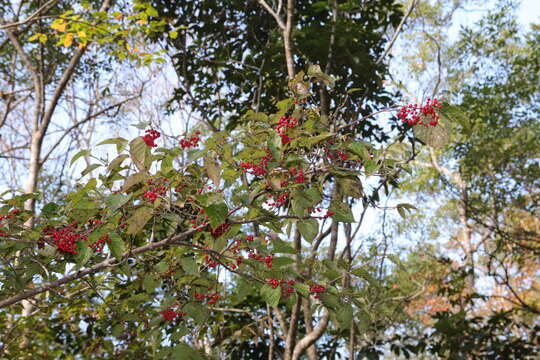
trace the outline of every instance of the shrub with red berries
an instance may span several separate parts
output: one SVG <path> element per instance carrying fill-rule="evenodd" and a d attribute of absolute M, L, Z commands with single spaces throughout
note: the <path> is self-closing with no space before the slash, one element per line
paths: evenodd
<path fill-rule="evenodd" d="M 428 98 L 425 105 L 411 104 L 401 107 L 397 114 L 397 117 L 411 126 L 417 125 L 432 126 L 436 126 L 440 119 L 438 112 L 442 107 L 442 104 L 436 98 L 432 99 Z"/>

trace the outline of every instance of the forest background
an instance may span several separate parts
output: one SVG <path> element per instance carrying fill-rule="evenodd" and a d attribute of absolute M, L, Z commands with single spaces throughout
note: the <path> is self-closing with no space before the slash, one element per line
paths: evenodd
<path fill-rule="evenodd" d="M 534 359 L 538 354 L 540 301 L 539 266 L 539 88 L 538 5 L 531 1 L 357 1 L 339 0 L 317 1 L 101 1 L 0 1 L 0 201 L 0 357 L 5 358 L 95 358 L 126 357 L 192 359 Z"/>

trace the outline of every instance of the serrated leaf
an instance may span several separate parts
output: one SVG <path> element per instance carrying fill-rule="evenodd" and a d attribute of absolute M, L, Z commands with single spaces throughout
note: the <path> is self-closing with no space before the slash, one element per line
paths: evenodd
<path fill-rule="evenodd" d="M 70 165 L 71 166 L 72 166 L 74 162 L 78 160 L 80 158 L 84 156 L 90 155 L 91 154 L 90 150 L 86 149 L 82 150 L 81 150 L 75 154 L 71 160 Z"/>
<path fill-rule="evenodd" d="M 351 321 L 353 318 L 353 308 L 351 304 L 347 303 L 343 304 L 337 309 L 336 314 L 336 318 L 337 318 L 340 329 L 349 329 L 351 326 Z"/>
<path fill-rule="evenodd" d="M 191 302 L 185 305 L 182 310 L 188 313 L 189 316 L 193 318 L 196 323 L 200 325 L 205 323 L 208 318 L 208 310 L 200 304 Z"/>
<path fill-rule="evenodd" d="M 291 246 L 287 243 L 279 239 L 275 239 L 277 240 L 272 241 L 273 247 L 275 253 L 292 254 L 296 254 L 296 250 Z"/>
<path fill-rule="evenodd" d="M 228 208 L 225 203 L 221 202 L 222 203 L 213 204 L 205 208 L 205 214 L 209 217 L 210 225 L 214 227 L 218 226 L 224 223 L 228 215 Z"/>
<path fill-rule="evenodd" d="M 323 304 L 327 307 L 333 309 L 338 309 L 341 305 L 338 297 L 334 295 L 327 292 L 325 292 L 320 295 L 320 298 Z"/>
<path fill-rule="evenodd" d="M 129 158 L 129 155 L 125 154 L 121 154 L 111 161 L 107 167 L 107 170 L 110 171 L 115 168 L 120 166 L 125 159 Z"/>
<path fill-rule="evenodd" d="M 130 147 L 129 152 L 132 160 L 135 165 L 139 171 L 148 171 L 145 165 L 146 153 L 147 144 L 143 141 L 142 137 L 137 137 L 129 143 Z"/>
<path fill-rule="evenodd" d="M 116 137 L 118 138 L 113 138 L 107 139 L 97 144 L 97 146 L 109 144 L 114 144 L 115 146 L 116 144 L 117 152 L 119 152 L 123 151 L 126 147 L 129 141 L 121 137 Z"/>
<path fill-rule="evenodd" d="M 397 207 L 396 207 L 399 214 L 402 218 L 406 219 L 408 214 L 406 213 L 410 213 L 412 210 L 416 210 L 418 209 L 414 206 L 410 204 L 404 203 L 400 203 L 402 204 L 398 204 Z"/>
<path fill-rule="evenodd" d="M 184 343 L 180 343 L 176 345 L 175 345 L 173 349 L 173 359 L 176 360 L 204 360 L 207 358 L 204 356 L 199 352 L 188 345 Z"/>
<path fill-rule="evenodd" d="M 445 121 L 440 121 L 437 126 L 415 125 L 413 128 L 413 132 L 416 138 L 420 140 L 429 146 L 435 148 L 439 149 L 445 146 L 449 140 L 450 134 L 450 130 L 448 126 Z"/>
<path fill-rule="evenodd" d="M 91 164 L 85 168 L 81 173 L 81 176 L 85 176 L 89 174 L 94 170 L 102 166 L 101 164 Z"/>
<path fill-rule="evenodd" d="M 56 215 L 58 210 L 61 207 L 55 203 L 50 202 L 52 203 L 47 203 L 42 209 L 42 214 L 46 216 L 49 216 Z"/>
<path fill-rule="evenodd" d="M 261 288 L 260 292 L 261 296 L 269 305 L 273 307 L 277 307 L 278 304 L 281 296 L 281 289 L 278 287 L 274 289 L 270 286 L 270 285 L 266 284 L 261 287 Z"/>
<path fill-rule="evenodd" d="M 111 251 L 111 252 L 115 258 L 119 261 L 121 260 L 124 253 L 124 242 L 120 236 L 116 233 L 113 233 L 109 235 L 109 241 L 108 246 Z"/>
<path fill-rule="evenodd" d="M 83 241 L 78 241 L 76 245 L 77 245 L 77 253 L 75 256 L 75 261 L 78 267 L 80 268 L 84 266 L 88 261 L 92 255 L 92 252 L 87 243 Z"/>
<path fill-rule="evenodd" d="M 329 211 L 334 212 L 334 215 L 332 215 L 332 219 L 339 222 L 353 223 L 355 220 L 350 207 L 348 204 L 337 202 L 336 201 L 331 204 Z"/>
<path fill-rule="evenodd" d="M 105 202 L 108 208 L 113 212 L 120 208 L 121 207 L 129 201 L 131 197 L 131 193 L 130 195 L 116 194 L 112 194 L 106 198 Z"/>
<path fill-rule="evenodd" d="M 314 136 L 306 138 L 305 142 L 306 144 L 311 146 L 321 142 L 325 140 L 334 136 L 336 134 L 332 133 L 326 133 L 316 136 Z"/>
<path fill-rule="evenodd" d="M 189 257 L 185 257 L 180 260 L 180 265 L 181 265 L 183 269 L 187 274 L 194 275 L 198 274 L 198 266 L 194 259 Z"/>
<path fill-rule="evenodd" d="M 291 258 L 287 257 L 274 257 L 272 263 L 274 267 L 280 267 L 290 265 L 295 263 L 295 260 Z"/>
<path fill-rule="evenodd" d="M 122 191 L 126 191 L 134 185 L 135 185 L 142 182 L 147 180 L 148 176 L 146 173 L 141 172 L 130 175 L 128 178 L 127 177 L 123 185 L 122 190 Z"/>
<path fill-rule="evenodd" d="M 218 162 L 215 157 L 212 154 L 208 153 L 204 156 L 204 167 L 208 176 L 212 181 L 214 185 L 214 186 L 218 187 L 220 184 L 220 167 Z"/>
<path fill-rule="evenodd" d="M 314 240 L 317 235 L 319 231 L 319 224 L 317 220 L 315 219 L 305 219 L 307 220 L 302 220 L 298 221 L 297 226 L 298 224 L 298 229 L 300 233 L 306 241 L 310 243 Z"/>
<path fill-rule="evenodd" d="M 147 223 L 153 216 L 153 210 L 149 207 L 144 206 L 137 209 L 133 214 L 127 221 L 128 226 L 127 231 L 128 234 L 135 234 L 142 230 Z"/>
<path fill-rule="evenodd" d="M 144 291 L 148 293 L 151 293 L 155 291 L 155 288 L 159 286 L 159 282 L 151 275 L 146 275 L 143 280 L 142 285 Z"/>
<path fill-rule="evenodd" d="M 356 198 L 362 198 L 363 194 L 363 188 L 362 184 L 360 180 L 357 176 L 349 177 L 338 178 L 338 182 L 339 182 L 345 195 Z"/>
<path fill-rule="evenodd" d="M 308 297 L 310 293 L 309 286 L 301 283 L 296 283 L 291 286 L 299 293 L 299 294 L 305 297 Z"/>

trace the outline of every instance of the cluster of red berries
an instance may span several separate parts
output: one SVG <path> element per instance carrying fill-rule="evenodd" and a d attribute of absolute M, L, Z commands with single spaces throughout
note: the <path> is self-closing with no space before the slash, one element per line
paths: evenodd
<path fill-rule="evenodd" d="M 293 101 L 293 102 L 295 105 L 300 104 L 305 104 L 307 102 L 307 98 L 297 98 L 295 97 Z"/>
<path fill-rule="evenodd" d="M 261 254 L 257 254 L 250 250 L 248 254 L 248 258 L 252 259 L 259 262 L 264 262 L 268 268 L 272 268 L 272 266 L 273 256 L 269 255 L 265 256 Z"/>
<path fill-rule="evenodd" d="M 265 156 L 264 155 L 258 164 L 243 162 L 240 163 L 240 167 L 242 168 L 244 173 L 248 172 L 253 175 L 258 176 L 263 176 L 267 174 L 267 166 L 268 162 L 272 159 L 272 157 L 271 153 L 267 152 Z"/>
<path fill-rule="evenodd" d="M 210 216 L 204 215 L 205 211 L 204 209 L 200 209 L 199 214 L 199 216 L 195 219 L 190 220 L 193 229 L 199 228 L 198 229 L 199 231 L 203 231 L 207 226 L 209 224 L 208 220 Z M 205 217 L 201 219 L 202 214 Z"/>
<path fill-rule="evenodd" d="M 311 285 L 310 286 L 310 293 L 315 294 L 314 297 L 315 298 L 320 298 L 320 293 L 324 293 L 326 290 L 327 289 L 323 286 L 317 284 L 313 284 Z"/>
<path fill-rule="evenodd" d="M 229 230 L 230 226 L 230 224 L 226 222 L 220 225 L 215 228 L 210 227 L 210 232 L 212 236 L 216 238 L 224 234 Z"/>
<path fill-rule="evenodd" d="M 0 215 L 0 221 L 9 219 L 13 218 L 22 211 L 18 209 L 13 209 L 15 210 L 11 210 L 8 214 L 4 215 Z"/>
<path fill-rule="evenodd" d="M 435 126 L 438 124 L 440 117 L 437 112 L 438 110 L 442 108 L 442 104 L 435 97 L 432 101 L 429 97 L 425 105 L 411 104 L 404 106 L 398 111 L 397 116 L 400 119 L 404 122 L 406 122 L 411 126 L 418 124 L 428 126 Z"/>
<path fill-rule="evenodd" d="M 331 159 L 338 158 L 343 162 L 347 161 L 349 157 L 349 155 L 348 154 L 338 150 L 335 154 L 329 151 L 327 157 Z"/>
<path fill-rule="evenodd" d="M 160 312 L 160 313 L 166 321 L 171 321 L 180 316 L 185 316 L 188 314 L 185 312 L 177 312 L 171 309 L 166 309 Z"/>
<path fill-rule="evenodd" d="M 183 149 L 198 147 L 200 139 L 199 135 L 200 135 L 201 132 L 200 131 L 196 131 L 194 136 L 193 136 L 189 138 L 184 138 L 180 140 L 180 145 L 182 148 Z"/>
<path fill-rule="evenodd" d="M 5 220 L 7 220 L 13 218 L 22 211 L 18 209 L 14 209 L 7 214 L 5 215 L 1 215 L 0 217 L 0 221 Z M 10 235 L 7 232 L 0 230 L 0 237 L 6 237 Z"/>
<path fill-rule="evenodd" d="M 291 129 L 296 127 L 298 123 L 298 119 L 290 115 L 286 115 L 288 116 L 281 116 L 277 123 L 274 127 L 281 139 L 283 145 L 284 144 L 288 144 L 293 140 L 286 133 L 288 129 Z"/>
<path fill-rule="evenodd" d="M 294 181 L 295 183 L 300 184 L 305 182 L 305 179 L 304 174 L 302 169 L 299 169 L 293 168 L 289 170 L 289 173 L 294 176 L 295 176 Z"/>
<path fill-rule="evenodd" d="M 95 243 L 89 244 L 90 248 L 91 248 L 96 252 L 102 252 L 103 248 L 105 244 L 110 242 L 110 239 L 108 235 L 103 235 L 105 236 L 100 237 Z"/>
<path fill-rule="evenodd" d="M 77 254 L 77 242 L 80 241 L 88 242 L 88 238 L 87 234 L 91 232 L 93 227 L 104 224 L 104 222 L 99 219 L 92 219 L 88 221 L 90 228 L 86 229 L 77 229 L 77 222 L 71 222 L 68 226 L 58 229 L 47 227 L 42 231 L 44 235 L 52 238 L 54 246 L 56 246 L 59 252 L 74 254 Z M 105 244 L 110 242 L 110 239 L 108 235 L 103 235 L 98 240 L 93 243 L 88 243 L 88 246 L 96 252 L 102 252 Z M 38 242 L 38 247 L 43 248 L 45 244 L 45 241 L 42 237 Z"/>
<path fill-rule="evenodd" d="M 322 208 L 308 207 L 308 209 L 307 209 L 309 214 L 318 213 L 322 212 Z M 325 219 L 334 215 L 335 213 L 331 211 L 327 211 L 325 215 L 323 215 L 323 219 L 324 217 Z"/>
<path fill-rule="evenodd" d="M 278 198 L 276 202 L 272 202 L 268 201 L 266 205 L 274 207 L 278 208 L 282 206 L 287 202 L 289 194 L 290 193 L 286 192 L 278 195 Z M 273 195 L 269 194 L 268 198 L 272 198 L 272 196 Z"/>
<path fill-rule="evenodd" d="M 60 252 L 75 254 L 77 254 L 77 241 L 87 241 L 88 237 L 77 231 L 76 230 L 77 222 L 72 222 L 67 226 L 63 228 L 59 229 L 47 228 L 44 229 L 44 234 L 52 237 L 54 244 Z"/>
<path fill-rule="evenodd" d="M 203 301 L 207 299 L 208 299 L 207 303 L 208 305 L 212 305 L 216 303 L 218 301 L 219 297 L 218 293 L 206 294 L 195 293 L 194 296 L 198 301 Z"/>
<path fill-rule="evenodd" d="M 147 185 L 151 186 L 150 190 L 145 190 L 143 194 L 143 198 L 148 201 L 150 202 L 154 202 L 159 196 L 163 196 L 166 192 L 166 187 L 162 184 L 166 181 L 163 179 L 150 179 L 147 181 Z"/>
<path fill-rule="evenodd" d="M 203 253 L 205 254 L 204 260 L 208 267 L 210 268 L 214 268 L 218 266 L 220 264 L 211 256 L 207 252 Z"/>
<path fill-rule="evenodd" d="M 295 280 L 290 279 L 292 280 L 285 281 L 284 279 L 274 278 L 272 279 L 268 279 L 267 282 L 273 289 L 275 289 L 281 286 L 281 296 L 285 298 L 288 297 L 294 293 L 294 288 L 290 287 L 295 284 Z"/>
<path fill-rule="evenodd" d="M 145 142 L 147 146 L 153 147 L 157 147 L 157 144 L 155 144 L 155 140 L 159 138 L 161 135 L 161 133 L 159 131 L 151 129 L 145 131 L 146 134 L 142 137 L 143 141 Z"/>

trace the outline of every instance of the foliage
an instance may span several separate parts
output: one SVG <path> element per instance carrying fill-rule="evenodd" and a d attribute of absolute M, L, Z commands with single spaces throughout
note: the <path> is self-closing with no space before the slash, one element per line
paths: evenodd
<path fill-rule="evenodd" d="M 216 127 L 227 125 L 231 128 L 237 124 L 241 115 L 250 110 L 266 112 L 275 111 L 275 103 L 285 96 L 287 89 L 287 78 L 283 40 L 277 23 L 257 1 L 179 1 L 173 2 L 156 0 L 151 2 L 163 17 L 171 20 L 173 26 L 188 26 L 188 30 L 179 33 L 178 37 L 165 37 L 166 44 L 173 53 L 174 66 L 181 82 L 174 99 L 187 105 Z M 333 1 L 302 1 L 295 1 L 295 25 L 293 35 L 295 67 L 306 70 L 310 64 L 315 65 L 338 80 L 335 84 L 334 94 L 350 99 L 340 107 L 352 119 L 369 114 L 392 103 L 392 98 L 382 85 L 387 72 L 385 63 L 376 61 L 384 51 L 386 41 L 384 35 L 388 28 L 397 26 L 402 15 L 400 5 L 393 0 L 358 2 L 345 0 Z M 329 100 L 326 87 L 318 87 L 313 95 L 319 98 L 323 115 L 328 115 L 343 102 L 334 97 L 334 103 Z M 375 136 L 381 139 L 388 139 L 377 124 L 367 119 L 358 124 L 358 131 L 365 137 Z"/>

